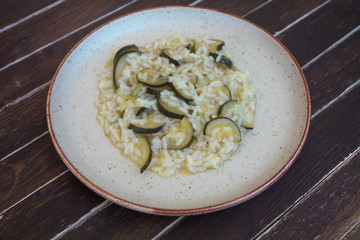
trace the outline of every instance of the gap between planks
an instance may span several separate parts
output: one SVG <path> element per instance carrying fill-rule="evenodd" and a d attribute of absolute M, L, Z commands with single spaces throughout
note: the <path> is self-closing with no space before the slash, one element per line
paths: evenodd
<path fill-rule="evenodd" d="M 94 208 L 93 208 L 86 214 L 81 217 L 75 222 L 71 224 L 65 229 L 53 237 L 52 240 L 57 240 L 61 238 L 66 235 L 66 234 L 79 226 L 83 223 L 89 218 L 90 218 L 94 215 L 100 211 L 101 211 L 106 208 L 111 204 L 110 200 L 106 200 Z"/>
<path fill-rule="evenodd" d="M 67 34 L 66 34 L 52 42 L 49 43 L 39 48 L 28 54 L 23 56 L 8 64 L 1 68 L 0 67 L 0 71 L 4 70 L 29 57 L 35 54 L 52 45 L 83 29 L 107 17 L 134 3 L 138 1 L 139 0 L 132 0 L 132 1 L 125 4 L 116 9 L 111 11 L 96 19 L 78 28 Z"/>
<path fill-rule="evenodd" d="M 33 13 L 32 13 L 25 17 L 13 23 L 8 25 L 0 30 L 0 34 L 22 23 L 30 19 L 47 11 L 65 2 L 67 0 L 59 0 L 55 2 Z"/>
<path fill-rule="evenodd" d="M 360 148 L 359 146 L 356 150 L 351 153 L 340 162 L 332 169 L 326 174 L 311 188 L 305 193 L 298 198 L 294 203 L 287 208 L 278 216 L 272 221 L 262 230 L 252 239 L 254 239 L 258 240 L 269 232 L 275 227 L 277 226 L 277 225 L 291 210 L 292 209 L 298 206 L 305 200 L 306 200 L 309 195 L 318 188 L 327 180 L 331 178 L 336 172 L 340 170 L 341 167 L 345 165 L 349 162 L 360 153 Z"/>
<path fill-rule="evenodd" d="M 294 21 L 281 30 L 275 33 L 274 36 L 276 37 L 289 29 L 293 26 L 300 22 L 318 10 L 329 3 L 332 0 L 327 0 L 327 1 L 321 4 L 307 13 L 303 15 L 299 18 Z"/>
<path fill-rule="evenodd" d="M 0 69 L 1 71 L 25 59 L 65 38 L 110 15 L 138 1 L 134 0 L 90 22 L 52 42 L 16 60 Z M 89 218 L 112 204 L 109 200 L 105 200 L 105 201 L 92 209 L 90 211 L 57 235 L 52 239 L 59 239 L 67 233 L 83 223 Z M 326 175 L 306 193 L 298 199 L 290 206 L 285 210 L 284 214 L 280 215 L 276 218 L 260 232 L 261 236 L 266 233 L 266 230 L 270 225 L 269 229 L 277 224 L 280 218 L 294 207 L 322 182 L 327 177 L 348 159 L 350 159 L 350 155 L 340 163 Z M 328 52 L 337 46 L 359 30 L 359 27 L 357 27 L 321 53 L 312 59 L 301 68 L 305 69 Z M 296 20 L 281 30 L 274 34 L 275 37 L 284 32 L 293 26 L 318 10 L 330 2 L 332 0 L 328 0 Z M 311 118 L 312 119 L 316 117 L 320 113 L 329 107 L 339 99 L 344 96 L 359 84 L 360 80 L 358 81 L 345 90 L 337 97 L 316 112 Z M 15 105 L 39 91 L 52 82 L 50 81 L 31 91 L 25 95 L 17 99 L 0 109 L 0 114 L 6 107 Z M 2 212 L 0 214 L 0 219 L 2 219 L 4 213 L 24 200 L 36 192 L 49 184 L 69 171 L 70 170 L 66 170 L 26 196 Z M 157 240 L 167 233 L 172 228 L 185 218 L 185 216 L 180 216 L 166 227 L 153 238 L 153 240 Z M 14 154 L 42 137 L 48 133 L 48 130 L 23 146 L 9 154 L 0 160 L 0 162 Z M 269 0 L 264 3 L 251 10 L 241 17 L 245 17 L 273 1 Z M 197 0 L 188 5 L 193 7 L 204 0 Z M 60 0 L 58 4 L 62 3 L 64 1 Z M 359 147 L 354 153 L 359 151 Z M 47 9 L 43 11 L 49 10 Z"/>

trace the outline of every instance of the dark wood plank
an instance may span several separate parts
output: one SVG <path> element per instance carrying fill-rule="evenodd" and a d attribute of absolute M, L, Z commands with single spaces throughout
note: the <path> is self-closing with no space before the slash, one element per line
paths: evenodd
<path fill-rule="evenodd" d="M 91 25 L 77 32 L 33 55 L 14 65 L 7 68 L 0 72 L 0 93 L 0 109 L 10 103 L 36 88 L 50 81 L 60 62 L 71 48 L 79 41 L 91 31 L 97 27 L 119 16 L 142 9 L 169 4 L 164 0 L 158 1 L 140 1 L 126 7 Z M 172 4 L 188 4 L 192 2 L 191 0 L 177 0 L 172 2 Z"/>
<path fill-rule="evenodd" d="M 97 214 L 78 227 L 67 233 L 62 239 L 97 239 L 152 239 L 159 232 L 178 218 L 174 217 L 168 217 L 145 214 L 126 209 L 113 204 L 108 207 Z"/>
<path fill-rule="evenodd" d="M 3 214 L 0 223 L 0 236 L 4 239 L 49 239 L 53 237 L 58 233 L 66 228 L 69 224 L 74 222 L 105 200 L 87 188 L 81 183 L 69 172 L 61 177 L 55 180 L 52 184 L 45 187 Z"/>
<path fill-rule="evenodd" d="M 30 0 L 26 1 L 20 0 L 15 0 L 9 1 L 5 0 L 1 0 L 0 3 L 1 8 L 0 9 L 0 29 L 1 29 L 22 19 L 33 13 L 42 9 L 56 2 L 56 0 L 44 0 L 40 1 L 36 0 Z"/>
<path fill-rule="evenodd" d="M 360 154 L 356 154 L 345 166 L 342 166 L 319 186 L 310 193 L 308 195 L 305 200 L 300 203 L 277 222 L 275 226 L 259 239 L 339 239 L 354 226 L 360 218 Z"/>
<path fill-rule="evenodd" d="M 294 165 L 272 186 L 264 192 L 253 199 L 244 203 L 226 210 L 201 216 L 197 216 L 187 217 L 169 232 L 165 235 L 164 239 L 250 239 L 255 237 L 270 224 L 282 213 L 288 209 L 294 202 L 305 194 L 341 161 L 360 146 L 360 124 L 360 115 L 355 113 L 360 111 L 359 99 L 360 93 L 360 86 L 359 86 L 321 113 L 312 121 L 308 138 L 302 151 Z"/>
<path fill-rule="evenodd" d="M 42 90 L 16 105 L 11 107 L 0 113 L 0 159 L 1 159 L 18 148 L 22 146 L 36 137 L 47 131 L 46 114 L 46 101 L 48 88 L 43 88 Z"/>
<path fill-rule="evenodd" d="M 252 0 L 254 1 L 248 0 L 243 0 L 237 1 L 233 0 L 229 1 L 211 1 L 207 0 L 209 1 L 204 1 L 200 2 L 197 6 L 202 7 L 211 8 L 215 9 L 240 16 L 241 16 L 247 13 L 262 4 L 266 2 L 266 0 Z"/>
<path fill-rule="evenodd" d="M 36 137 L 47 131 L 46 116 L 46 100 L 48 88 L 43 88 L 42 90 L 14 106 L 10 107 L 5 111 L 0 113 L 0 159 L 1 159 L 18 148 L 22 146 Z"/>
<path fill-rule="evenodd" d="M 262 27 L 271 33 L 274 34 L 287 26 L 293 22 L 317 7 L 327 0 L 314 0 L 310 1 L 304 0 L 295 0 L 291 1 L 281 0 L 275 0 L 270 2 L 263 7 L 246 16 L 246 20 L 247 19 L 253 22 Z"/>
<path fill-rule="evenodd" d="M 322 57 L 318 59 L 316 63 L 314 63 L 304 70 L 305 75 L 308 80 L 309 88 L 312 100 L 312 112 L 314 113 L 329 102 L 336 97 L 348 87 L 350 86 L 360 79 L 360 56 L 355 53 L 360 53 L 360 31 L 358 31 L 343 42 L 338 46 L 327 53 Z"/>
<path fill-rule="evenodd" d="M 320 9 L 289 29 L 285 32 L 277 36 L 277 37 L 293 54 L 301 66 L 305 64 L 313 58 L 329 47 L 335 42 L 360 25 L 360 5 L 358 0 L 348 0 L 346 1 L 331 1 Z"/>
<path fill-rule="evenodd" d="M 115 1 L 117 0 L 106 1 L 96 0 L 91 2 L 91 4 L 85 0 L 74 1 L 70 0 L 63 3 L 11 29 L 0 34 L 1 43 L 0 46 L 0 68 L 19 58 L 59 38 L 80 27 L 129 2 L 130 0 Z"/>
<path fill-rule="evenodd" d="M 56 152 L 53 146 L 49 135 L 47 134 L 18 152 L 4 160 L 0 164 L 0 212 L 6 209 L 40 187 L 67 169 Z"/>

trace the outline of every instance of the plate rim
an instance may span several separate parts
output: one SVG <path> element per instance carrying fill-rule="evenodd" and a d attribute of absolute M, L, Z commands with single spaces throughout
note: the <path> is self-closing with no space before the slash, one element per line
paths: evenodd
<path fill-rule="evenodd" d="M 311 116 L 311 102 L 310 93 L 306 78 L 300 65 L 290 51 L 275 37 L 271 33 L 254 23 L 242 17 L 216 9 L 194 6 L 171 5 L 169 6 L 163 6 L 147 8 L 131 12 L 112 19 L 102 24 L 91 31 L 87 34 L 72 47 L 62 60 L 54 74 L 48 91 L 46 105 L 46 118 L 50 136 L 56 150 L 62 160 L 70 171 L 86 186 L 99 195 L 121 206 L 134 210 L 146 213 L 160 215 L 172 216 L 195 215 L 213 212 L 228 208 L 249 200 L 267 189 L 286 173 L 286 171 L 290 168 L 297 158 L 302 150 L 309 132 Z M 66 156 L 62 150 L 56 138 L 53 128 L 51 119 L 50 106 L 53 87 L 59 72 L 68 58 L 79 45 L 91 35 L 105 26 L 117 20 L 135 14 L 160 9 L 168 9 L 185 8 L 209 11 L 227 15 L 248 23 L 257 28 L 269 36 L 274 40 L 285 50 L 296 66 L 299 71 L 301 77 L 305 88 L 307 104 L 307 114 L 304 132 L 296 150 L 294 153 L 282 168 L 268 180 L 260 186 L 246 194 L 228 201 L 209 206 L 184 209 L 170 209 L 147 206 L 131 202 L 116 196 L 101 188 L 87 178 L 77 170 L 77 169 Z"/>

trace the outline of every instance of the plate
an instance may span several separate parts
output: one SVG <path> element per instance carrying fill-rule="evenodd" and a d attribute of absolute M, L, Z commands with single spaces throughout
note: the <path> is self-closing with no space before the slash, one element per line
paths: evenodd
<path fill-rule="evenodd" d="M 122 206 L 142 212 L 164 215 L 187 215 L 207 213 L 231 207 L 247 200 L 262 192 L 283 175 L 293 163 L 301 150 L 308 132 L 310 119 L 310 97 L 305 77 L 297 62 L 288 50 L 273 36 L 254 24 L 239 17 L 214 10 L 194 7 L 173 7 L 150 8 L 123 16 L 101 26 L 89 34 L 73 47 L 61 63 L 55 74 L 49 91 L 47 105 L 47 118 L 50 134 L 55 147 L 61 158 L 74 175 L 92 190 L 104 197 Z M 252 83 L 256 89 L 258 103 L 254 129 L 248 133 L 238 153 L 217 169 L 193 175 L 177 175 L 167 179 L 150 172 L 140 174 L 137 166 L 126 160 L 107 138 L 96 119 L 97 111 L 95 105 L 99 92 L 97 86 L 105 65 L 115 51 L 124 45 L 133 43 L 142 46 L 159 38 L 167 37 L 174 35 L 193 37 L 207 34 L 213 38 L 225 40 L 227 49 L 232 54 L 235 64 L 242 70 L 249 70 Z"/>

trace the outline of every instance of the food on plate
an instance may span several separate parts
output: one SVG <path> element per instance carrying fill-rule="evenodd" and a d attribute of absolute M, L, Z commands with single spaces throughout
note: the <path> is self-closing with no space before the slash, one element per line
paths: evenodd
<path fill-rule="evenodd" d="M 206 36 L 191 38 L 174 36 L 160 39 L 141 47 L 133 43 L 120 48 L 106 66 L 99 83 L 100 94 L 96 105 L 98 109 L 97 120 L 110 140 L 122 153 L 125 157 L 138 165 L 141 173 L 148 171 L 155 172 L 161 176 L 167 177 L 179 174 L 191 174 L 217 168 L 226 160 L 235 154 L 242 142 L 247 132 L 254 128 L 256 108 L 256 93 L 250 82 L 248 71 L 240 71 L 231 58 L 230 53 L 226 50 L 224 41 Z"/>

